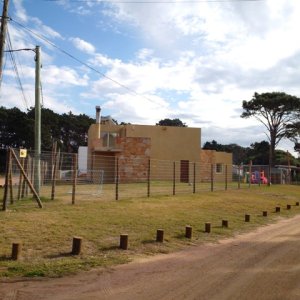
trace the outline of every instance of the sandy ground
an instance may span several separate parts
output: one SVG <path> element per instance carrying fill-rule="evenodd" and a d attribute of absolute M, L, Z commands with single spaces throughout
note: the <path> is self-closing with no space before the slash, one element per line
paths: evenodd
<path fill-rule="evenodd" d="M 281 220 L 277 223 L 263 227 L 254 232 L 238 236 L 231 239 L 223 240 L 216 244 L 209 244 L 192 247 L 176 253 L 158 256 L 105 270 L 100 269 L 82 273 L 75 276 L 55 279 L 15 280 L 0 281 L 0 300 L 28 299 L 32 300 L 39 299 L 63 300 L 68 299 L 84 300 L 95 299 L 189 299 L 279 299 L 300 299 L 300 215 L 293 218 Z"/>

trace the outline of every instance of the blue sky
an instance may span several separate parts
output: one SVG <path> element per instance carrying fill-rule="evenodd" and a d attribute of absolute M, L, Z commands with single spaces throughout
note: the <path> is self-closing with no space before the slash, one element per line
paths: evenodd
<path fill-rule="evenodd" d="M 102 115 L 111 115 L 115 120 L 139 124 L 154 124 L 165 118 L 181 118 L 189 127 L 202 127 L 202 142 L 214 140 L 224 144 L 233 143 L 246 146 L 266 139 L 264 127 L 254 119 L 240 119 L 242 101 L 251 99 L 254 93 L 281 91 L 300 97 L 300 70 L 298 66 L 300 58 L 300 1 L 291 0 L 223 1 L 138 1 L 60 0 L 11 0 L 9 8 L 9 33 L 13 49 L 32 48 L 41 45 L 43 66 L 41 73 L 43 92 L 43 105 L 59 113 L 71 111 L 76 114 L 83 113 L 95 117 L 95 105 L 102 106 Z M 23 52 L 14 53 L 25 95 L 25 100 L 15 79 L 10 59 L 6 55 L 1 92 L 1 105 L 8 107 L 16 106 L 23 110 L 34 105 L 34 52 Z M 292 150 L 292 144 L 283 141 L 278 148 Z M 85 64 L 83 64 L 66 55 L 61 50 L 66 52 Z M 45 37 L 47 41 L 40 39 L 39 35 Z"/>

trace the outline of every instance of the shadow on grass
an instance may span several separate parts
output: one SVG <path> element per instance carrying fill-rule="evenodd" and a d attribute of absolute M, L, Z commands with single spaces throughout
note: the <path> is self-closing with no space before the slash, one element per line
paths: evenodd
<path fill-rule="evenodd" d="M 70 252 L 65 252 L 63 253 L 59 253 L 45 256 L 45 258 L 52 259 L 66 257 L 68 257 L 77 256 L 75 255 Z"/>
<path fill-rule="evenodd" d="M 226 226 L 218 225 L 220 226 L 215 226 L 211 229 L 215 228 L 213 229 L 222 229 L 226 230 L 230 229 L 228 224 L 227 228 Z"/>
<path fill-rule="evenodd" d="M 186 237 L 184 233 L 180 233 L 174 236 L 174 237 L 178 239 L 190 239 Z"/>
<path fill-rule="evenodd" d="M 5 261 L 12 260 L 12 258 L 11 257 L 6 255 L 2 255 L 1 257 L 0 255 L 0 261 Z"/>
<path fill-rule="evenodd" d="M 106 251 L 117 250 L 121 250 L 120 247 L 121 246 L 116 245 L 112 245 L 110 246 L 106 246 L 98 248 L 102 251 Z"/>
<path fill-rule="evenodd" d="M 148 244 L 157 244 L 158 242 L 154 239 L 149 239 L 145 240 L 142 240 L 141 243 L 145 245 Z"/>

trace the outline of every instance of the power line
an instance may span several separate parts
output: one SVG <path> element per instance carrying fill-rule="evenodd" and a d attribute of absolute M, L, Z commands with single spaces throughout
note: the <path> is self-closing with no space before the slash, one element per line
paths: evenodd
<path fill-rule="evenodd" d="M 21 27 L 37 37 L 42 40 L 49 44 L 67 56 L 91 70 L 105 78 L 117 85 L 130 92 L 130 93 L 143 98 L 153 103 L 157 104 L 156 102 L 149 98 L 144 95 L 138 93 L 134 90 L 121 83 L 114 79 L 106 75 L 92 66 L 75 57 L 75 56 L 71 54 L 59 47 L 55 44 L 47 39 L 45 36 L 41 35 L 30 29 L 18 22 L 12 19 L 10 20 L 14 22 L 14 23 L 20 27 Z"/>
<path fill-rule="evenodd" d="M 138 4 L 181 4 L 200 3 L 217 3 L 236 2 L 257 2 L 266 1 L 264 0 L 198 0 L 192 1 L 194 0 L 188 1 L 190 0 L 184 1 L 157 1 L 123 1 L 115 0 L 109 1 L 89 0 L 73 0 L 69 2 L 86 2 L 107 3 L 112 3 L 110 4 L 119 3 Z M 63 0 L 45 0 L 43 1 L 50 2 L 60 2 Z"/>
<path fill-rule="evenodd" d="M 12 45 L 10 36 L 9 31 L 8 29 L 7 32 L 9 54 L 16 77 L 16 80 L 20 87 L 21 92 L 23 97 L 23 99 L 26 109 L 28 109 L 28 104 L 23 87 L 18 70 L 17 64 L 12 50 Z"/>

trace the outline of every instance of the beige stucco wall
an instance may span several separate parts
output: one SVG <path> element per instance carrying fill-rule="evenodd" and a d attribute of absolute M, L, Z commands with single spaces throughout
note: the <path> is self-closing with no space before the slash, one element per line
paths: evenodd
<path fill-rule="evenodd" d="M 232 179 L 232 153 L 223 152 L 219 152 L 214 150 L 206 150 L 202 149 L 200 153 L 201 167 L 201 171 L 200 176 L 202 181 L 209 181 L 211 177 L 211 167 L 212 163 L 214 165 L 213 170 L 213 174 L 215 181 L 225 181 L 226 171 L 227 168 L 227 179 L 229 183 Z M 216 167 L 217 163 L 222 165 L 222 170 L 221 172 L 217 172 L 217 168 Z"/>
<path fill-rule="evenodd" d="M 166 126 L 135 125 L 126 125 L 125 129 L 127 137 L 146 137 L 151 139 L 151 152 L 150 156 L 152 159 L 169 160 L 173 161 L 184 160 L 188 160 L 196 162 L 200 161 L 199 155 L 199 151 L 201 142 L 201 129 L 199 128 L 176 127 Z"/>
<path fill-rule="evenodd" d="M 169 160 L 188 160 L 196 162 L 200 161 L 199 153 L 201 142 L 201 128 L 180 127 L 162 126 L 140 125 L 121 125 L 101 124 L 101 132 L 118 132 L 121 137 L 136 137 L 151 138 L 151 151 L 150 156 L 152 159 Z M 97 135 L 97 124 L 92 124 L 89 131 L 89 147 L 96 148 L 100 143 L 94 140 Z"/>
<path fill-rule="evenodd" d="M 101 124 L 101 132 L 119 133 L 119 138 L 117 139 L 115 156 L 122 157 L 128 156 L 132 159 L 138 155 L 138 150 L 136 143 L 137 139 L 142 139 L 147 140 L 148 148 L 146 156 L 150 159 L 156 161 L 151 168 L 151 177 L 157 179 L 169 178 L 173 173 L 173 162 L 176 162 L 176 177 L 180 178 L 180 161 L 185 160 L 191 163 L 199 163 L 200 159 L 201 129 L 197 128 L 162 126 L 140 125 L 117 125 L 109 123 Z M 99 134 L 99 124 L 92 124 L 89 130 L 88 136 L 89 158 L 94 152 L 103 155 L 106 149 L 103 148 L 102 141 L 98 138 Z M 133 152 L 129 155 L 125 149 L 132 149 L 136 151 L 135 156 Z M 89 159 L 88 166 L 90 169 L 92 166 L 91 159 Z M 192 166 L 189 169 L 190 178 L 193 171 Z M 124 149 L 124 138 L 126 138 L 126 146 Z M 99 164 L 95 164 L 96 160 L 94 159 L 93 167 Z"/>

